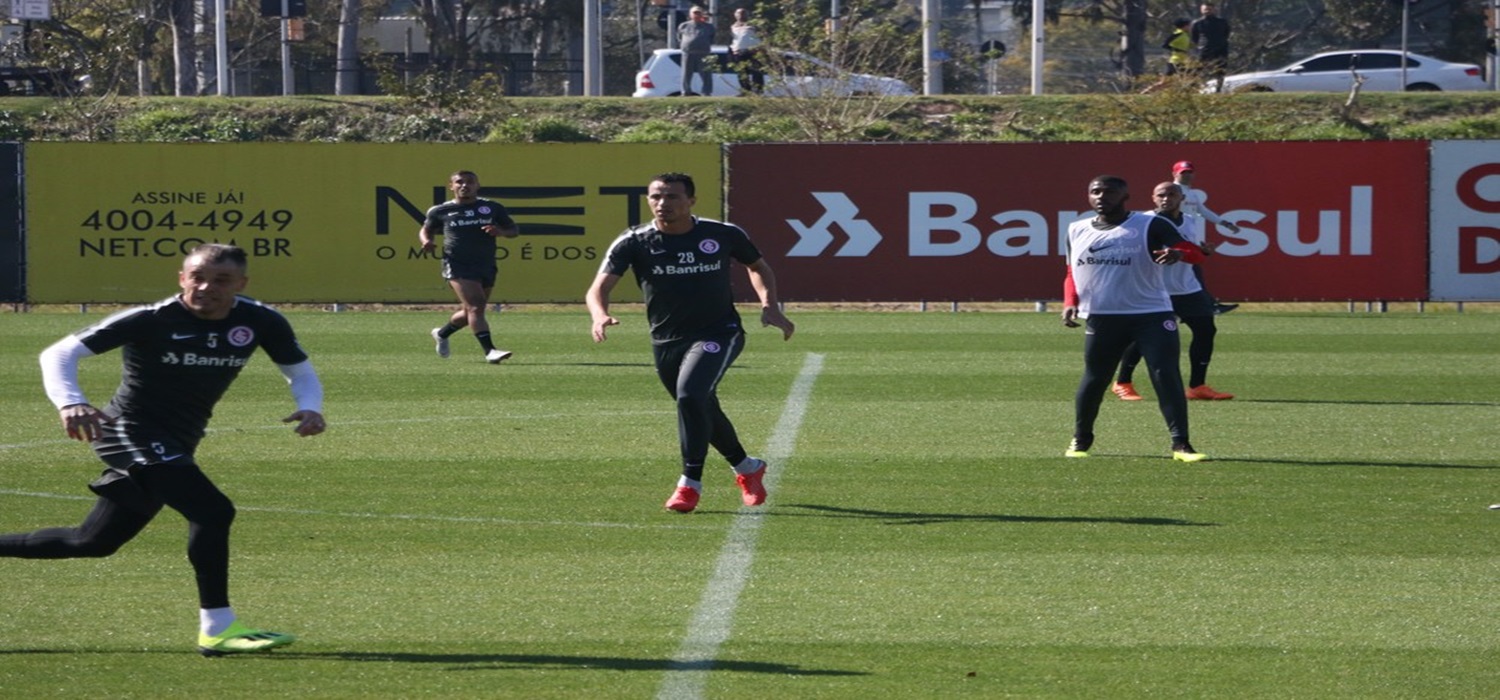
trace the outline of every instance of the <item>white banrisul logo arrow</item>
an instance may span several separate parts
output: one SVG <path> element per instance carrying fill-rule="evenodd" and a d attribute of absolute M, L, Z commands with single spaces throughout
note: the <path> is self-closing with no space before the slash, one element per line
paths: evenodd
<path fill-rule="evenodd" d="M 834 253 L 837 257 L 858 257 L 868 255 L 883 237 L 868 221 L 856 217 L 859 208 L 842 193 L 830 192 L 815 192 L 811 195 L 826 209 L 824 215 L 810 226 L 796 220 L 785 220 L 801 238 L 787 253 L 787 257 L 810 257 L 819 255 L 835 240 L 830 228 L 836 224 L 848 234 L 849 240 Z"/>

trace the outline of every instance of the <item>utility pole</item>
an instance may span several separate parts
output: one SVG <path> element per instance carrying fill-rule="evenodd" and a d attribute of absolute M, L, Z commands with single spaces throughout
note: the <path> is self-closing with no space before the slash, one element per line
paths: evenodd
<path fill-rule="evenodd" d="M 291 55 L 290 18 L 290 0 L 281 0 L 280 35 L 280 50 L 282 81 L 282 95 L 287 96 L 295 94 L 295 81 Z"/>

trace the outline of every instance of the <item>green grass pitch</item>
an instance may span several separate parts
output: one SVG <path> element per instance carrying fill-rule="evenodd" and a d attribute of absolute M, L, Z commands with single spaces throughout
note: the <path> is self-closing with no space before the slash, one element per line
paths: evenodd
<path fill-rule="evenodd" d="M 515 309 L 491 318 L 511 361 L 490 367 L 469 334 L 456 335 L 452 360 L 435 358 L 427 333 L 447 311 L 288 312 L 326 384 L 329 433 L 300 440 L 278 421 L 292 410 L 283 379 L 261 354 L 221 404 L 198 458 L 238 507 L 230 595 L 246 623 L 300 635 L 298 644 L 266 655 L 204 659 L 195 654 L 196 606 L 181 517 L 169 511 L 113 558 L 66 561 L 0 560 L 0 697 L 651 698 L 670 694 L 672 678 L 690 678 L 690 696 L 709 698 L 1490 698 L 1500 691 L 1500 510 L 1500 342 L 1500 314 L 1239 312 L 1222 318 L 1211 384 L 1238 399 L 1190 405 L 1194 444 L 1215 461 L 1175 464 L 1155 402 L 1105 402 L 1091 459 L 1065 460 L 1083 336 L 1061 327 L 1055 314 L 797 311 L 793 341 L 758 326 L 720 394 L 753 455 L 768 450 L 810 354 L 822 359 L 767 506 L 742 513 L 728 466 L 711 460 L 701 510 L 685 517 L 661 510 L 678 474 L 673 407 L 653 374 L 643 314 L 628 308 L 606 344 L 593 345 L 583 310 Z M 0 533 L 77 523 L 90 504 L 85 485 L 100 467 L 86 447 L 66 441 L 40 386 L 37 351 L 100 316 L 52 311 L 6 315 L 0 335 L 0 381 L 8 416 L 0 428 Z M 722 558 L 740 568 L 727 609 L 709 611 L 720 637 L 711 664 L 674 665 Z M 82 380 L 101 405 L 119 380 L 119 355 L 84 360 Z"/>

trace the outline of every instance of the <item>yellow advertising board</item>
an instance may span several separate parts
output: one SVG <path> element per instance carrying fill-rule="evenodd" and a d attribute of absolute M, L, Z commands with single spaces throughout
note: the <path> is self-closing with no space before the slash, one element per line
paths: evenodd
<path fill-rule="evenodd" d="M 693 175 L 697 186 L 697 215 L 719 219 L 724 211 L 721 150 L 717 144 L 113 144 L 37 143 L 25 145 L 25 177 L 28 298 L 32 303 L 147 302 L 171 295 L 183 254 L 201 242 L 234 242 L 251 254 L 249 295 L 268 302 L 452 302 L 452 293 L 440 276 L 440 253 L 421 253 L 416 234 L 428 208 L 449 198 L 445 183 L 454 170 L 476 171 L 485 197 L 502 203 L 521 226 L 521 237 L 499 240 L 499 280 L 493 300 L 507 302 L 580 302 L 610 242 L 627 227 L 651 218 L 643 196 L 653 175 L 675 170 Z M 620 300 L 639 299 L 633 284 L 618 288 Z"/>

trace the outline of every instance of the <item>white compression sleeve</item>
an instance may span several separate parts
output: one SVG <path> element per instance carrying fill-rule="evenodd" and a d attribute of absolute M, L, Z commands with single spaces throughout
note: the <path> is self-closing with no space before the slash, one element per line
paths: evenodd
<path fill-rule="evenodd" d="M 290 365 L 277 365 L 284 376 L 287 380 L 296 405 L 299 410 L 308 410 L 322 413 L 323 397 L 323 389 L 319 378 L 310 361 L 304 361 L 299 363 Z"/>
<path fill-rule="evenodd" d="M 81 359 L 96 354 L 80 342 L 76 336 L 69 335 L 50 346 L 41 353 L 39 359 L 42 371 L 44 388 L 48 397 L 59 410 L 70 405 L 89 403 L 78 381 L 78 364 Z"/>

